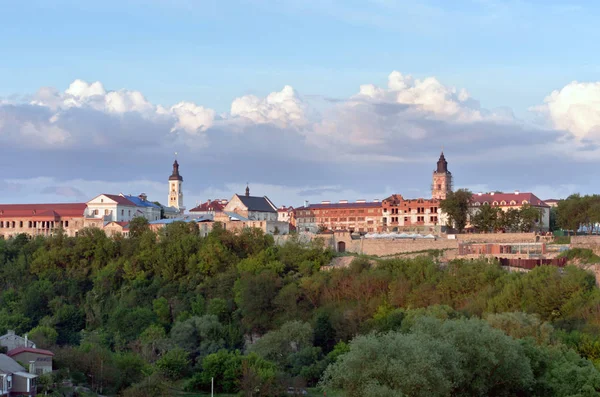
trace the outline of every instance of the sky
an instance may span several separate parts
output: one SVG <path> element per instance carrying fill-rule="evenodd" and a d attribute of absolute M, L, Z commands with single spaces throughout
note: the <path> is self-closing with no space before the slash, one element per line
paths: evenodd
<path fill-rule="evenodd" d="M 4 188 L 0 190 L 0 203 L 83 202 L 103 193 L 148 194 L 149 199 L 167 202 L 167 182 L 176 152 L 183 178 L 184 202 L 188 209 L 208 199 L 229 198 L 249 184 L 252 195 L 266 195 L 277 205 L 301 206 L 304 201 L 382 199 L 396 192 L 408 198 L 430 197 L 431 175 L 443 147 L 456 187 L 477 191 L 530 191 L 543 199 L 565 197 L 573 193 L 598 193 L 600 154 L 600 32 L 597 28 L 599 1 L 535 0 L 271 0 L 120 0 L 90 1 L 68 0 L 0 0 L 0 175 Z"/>

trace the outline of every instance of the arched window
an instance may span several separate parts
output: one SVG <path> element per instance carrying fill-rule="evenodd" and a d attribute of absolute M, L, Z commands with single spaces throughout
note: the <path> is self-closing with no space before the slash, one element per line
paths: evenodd
<path fill-rule="evenodd" d="M 476 201 L 475 206 L 481 206 L 481 203 L 477 202 Z"/>
<path fill-rule="evenodd" d="M 497 206 L 498 204 L 497 200 L 496 202 L 495 200 L 492 204 L 493 206 Z"/>
<path fill-rule="evenodd" d="M 489 205 L 489 202 L 485 201 L 484 200 L 483 205 Z"/>
<path fill-rule="evenodd" d="M 528 201 L 527 200 L 523 200 L 522 203 L 524 205 L 528 204 Z"/>
<path fill-rule="evenodd" d="M 513 206 L 517 204 L 516 201 L 512 200 L 510 203 L 510 205 L 514 205 Z"/>
<path fill-rule="evenodd" d="M 506 205 L 507 204 L 506 201 L 504 201 L 504 200 L 500 202 L 500 205 Z"/>

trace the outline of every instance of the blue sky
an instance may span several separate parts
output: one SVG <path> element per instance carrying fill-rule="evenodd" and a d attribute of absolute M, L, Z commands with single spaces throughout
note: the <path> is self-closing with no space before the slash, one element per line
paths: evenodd
<path fill-rule="evenodd" d="M 0 192 L 0 201 L 37 201 L 42 191 L 50 192 L 78 181 L 78 194 L 46 194 L 41 198 L 66 201 L 92 195 L 99 186 L 130 187 L 160 194 L 161 175 L 168 171 L 174 149 L 182 154 L 182 173 L 187 163 L 194 176 L 190 178 L 190 201 L 206 200 L 208 194 L 227 194 L 248 179 L 283 203 L 297 205 L 305 199 L 356 199 L 406 190 L 426 196 L 429 173 L 442 145 L 447 147 L 464 187 L 539 190 L 541 195 L 564 195 L 574 191 L 593 191 L 594 174 L 574 178 L 571 170 L 597 166 L 595 153 L 598 140 L 600 55 L 598 51 L 600 3 L 593 1 L 490 0 L 422 1 L 364 0 L 196 1 L 186 0 L 56 1 L 0 1 L 0 107 L 0 142 L 12 148 L 15 158 L 31 158 L 29 165 L 11 174 L 12 194 Z M 113 111 L 80 91 L 66 91 L 77 78 L 88 83 L 102 82 L 102 96 L 112 92 L 140 92 L 150 106 L 169 108 L 171 120 L 156 122 L 160 110 L 125 106 Z M 422 82 L 431 77 L 457 95 L 448 94 L 444 103 L 431 96 L 441 88 L 416 82 L 408 92 L 388 85 L 393 70 Z M 185 101 L 202 108 L 204 123 L 189 125 L 172 106 Z M 560 164 L 552 182 L 542 171 L 518 172 L 529 164 L 541 161 Z M 361 96 L 360 111 L 349 111 L 364 83 L 388 90 L 383 94 Z M 383 175 L 391 162 L 398 171 L 398 181 L 370 177 L 368 183 L 357 183 L 355 175 Z M 38 100 L 41 87 L 52 87 L 61 105 L 49 105 L 48 97 Z M 282 92 L 285 86 L 294 87 L 277 106 L 267 100 L 270 93 Z M 241 173 L 223 160 L 230 156 L 253 166 Z M 297 155 L 296 151 L 326 153 L 328 158 Z M 241 98 L 241 114 L 231 110 L 235 98 Z M 41 141 L 33 148 L 23 144 L 34 135 Z M 381 104 L 409 106 L 392 113 Z M 374 140 L 365 141 L 374 122 L 377 126 Z M 469 103 L 457 98 L 462 88 L 469 93 Z M 46 186 L 32 187 L 36 178 L 47 178 Z M 499 134 L 481 137 L 474 132 L 483 129 Z M 36 167 L 39 157 L 52 160 L 42 168 Z M 279 117 L 295 105 L 292 119 Z M 334 145 L 336 140 L 353 142 L 345 148 Z M 476 167 L 486 178 L 472 169 L 479 160 L 490 165 Z M 124 143 L 135 144 L 135 150 L 121 151 Z M 0 161 L 0 166 L 12 167 L 9 156 Z M 545 102 L 555 89 L 564 94 Z M 66 158 L 76 158 L 81 167 L 73 167 Z M 118 167 L 126 165 L 132 173 L 123 174 Z M 93 131 L 97 143 L 87 147 Z M 152 145 L 139 145 L 144 136 Z M 322 146 L 325 140 L 336 150 Z M 489 175 L 497 180 L 490 187 Z M 61 138 L 45 139 L 55 133 Z M 412 111 L 421 112 L 417 121 Z"/>

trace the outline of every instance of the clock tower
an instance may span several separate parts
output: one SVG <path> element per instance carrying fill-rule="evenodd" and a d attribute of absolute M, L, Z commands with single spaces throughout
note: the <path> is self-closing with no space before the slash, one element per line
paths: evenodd
<path fill-rule="evenodd" d="M 176 208 L 182 213 L 184 212 L 185 208 L 183 204 L 183 198 L 182 185 L 183 179 L 179 172 L 179 165 L 176 159 L 173 164 L 173 170 L 171 175 L 169 178 L 169 189 L 168 206 Z"/>
<path fill-rule="evenodd" d="M 433 173 L 432 194 L 432 198 L 442 200 L 446 199 L 448 192 L 452 192 L 452 174 L 448 170 L 447 166 L 448 164 L 446 160 L 442 151 L 439 159 L 437 163 L 437 169 Z"/>

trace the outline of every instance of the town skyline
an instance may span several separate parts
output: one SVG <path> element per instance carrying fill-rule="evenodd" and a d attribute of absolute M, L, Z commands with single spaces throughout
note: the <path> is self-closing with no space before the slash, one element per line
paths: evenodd
<path fill-rule="evenodd" d="M 0 32 L 11 38 L 0 45 L 5 62 L 0 70 L 0 133 L 2 180 L 1 203 L 79 202 L 106 191 L 135 195 L 141 192 L 160 202 L 165 201 L 164 184 L 175 151 L 179 153 L 188 205 L 241 192 L 249 181 L 254 193 L 269 196 L 278 205 L 300 205 L 306 200 L 311 202 L 384 198 L 399 191 L 409 197 L 427 197 L 432 163 L 443 145 L 455 176 L 455 187 L 479 191 L 532 191 L 542 198 L 563 198 L 573 193 L 594 194 L 600 160 L 600 83 L 596 74 L 600 55 L 586 50 L 600 38 L 590 21 L 600 14 L 600 5 L 590 1 L 563 3 L 553 0 L 538 8 L 533 0 L 515 3 L 488 1 L 369 2 L 369 6 L 344 2 L 222 2 L 154 1 L 141 8 L 136 0 L 90 4 L 61 0 L 50 7 L 42 2 L 15 2 L 5 6 Z M 283 33 L 277 37 L 267 34 L 274 25 Z M 572 26 L 568 31 L 555 29 L 562 24 Z"/>

